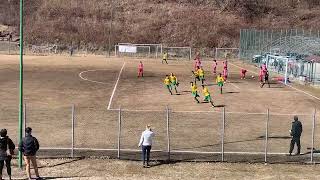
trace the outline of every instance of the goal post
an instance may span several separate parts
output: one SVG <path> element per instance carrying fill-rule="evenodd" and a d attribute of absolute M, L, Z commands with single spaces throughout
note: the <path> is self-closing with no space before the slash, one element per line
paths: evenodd
<path fill-rule="evenodd" d="M 124 57 L 126 56 L 130 57 L 145 58 L 149 58 L 151 55 L 151 47 L 149 46 L 144 46 L 140 45 L 138 46 L 130 44 L 126 45 L 115 45 L 115 56 L 120 57 Z"/>
<path fill-rule="evenodd" d="M 239 59 L 240 57 L 240 49 L 238 48 L 214 48 L 214 50 L 213 50 L 215 55 L 215 59 Z"/>
<path fill-rule="evenodd" d="M 191 60 L 192 58 L 192 51 L 191 47 L 163 47 L 162 49 L 162 53 L 163 53 L 167 52 L 168 54 L 168 59 L 178 60 L 179 59 L 184 59 Z"/>
<path fill-rule="evenodd" d="M 138 54 L 143 51 L 146 56 L 144 57 L 154 58 L 158 58 L 162 53 L 162 44 L 144 44 L 128 43 L 118 43 L 116 46 L 116 48 L 118 48 L 120 46 L 133 46 L 137 47 L 137 52 Z M 118 49 L 116 49 L 115 48 L 115 52 L 118 53 L 119 53 Z M 145 48 L 145 50 L 142 49 Z M 148 50 L 148 52 L 145 51 Z"/>
<path fill-rule="evenodd" d="M 263 60 L 262 63 L 265 63 L 267 68 L 272 71 L 280 75 L 283 75 L 284 77 L 284 83 L 287 84 L 287 81 L 289 76 L 288 71 L 290 60 L 288 57 L 282 56 L 272 55 L 268 54 Z"/>

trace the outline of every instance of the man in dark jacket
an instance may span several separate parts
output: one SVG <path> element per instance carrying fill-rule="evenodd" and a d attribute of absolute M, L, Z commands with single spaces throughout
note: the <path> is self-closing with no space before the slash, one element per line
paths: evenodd
<path fill-rule="evenodd" d="M 9 177 L 9 180 L 11 180 L 11 162 L 12 156 L 14 153 L 15 146 L 11 139 L 7 136 L 7 131 L 6 129 L 2 129 L 1 131 L 0 129 L 0 180 L 2 180 L 2 172 L 5 162 L 7 169 L 7 173 Z M 11 153 L 8 153 L 9 152 Z"/>
<path fill-rule="evenodd" d="M 297 144 L 297 153 L 294 155 L 300 155 L 300 151 L 301 147 L 300 142 L 300 138 L 303 130 L 302 129 L 302 123 L 298 120 L 298 116 L 294 116 L 294 122 L 292 122 L 292 127 L 290 133 L 290 134 L 292 137 L 290 146 L 289 155 L 291 155 L 294 148 L 294 145 Z"/>
<path fill-rule="evenodd" d="M 36 177 L 36 179 L 41 179 L 39 175 L 38 170 L 36 158 L 36 153 L 39 149 L 39 144 L 37 139 L 31 135 L 32 131 L 32 128 L 28 127 L 25 129 L 26 135 L 19 144 L 19 151 L 21 151 L 22 152 L 24 156 L 24 160 L 26 164 L 26 172 L 29 179 L 33 179 L 31 178 L 30 167 L 30 162 L 32 162 L 32 166 L 33 165 Z"/>

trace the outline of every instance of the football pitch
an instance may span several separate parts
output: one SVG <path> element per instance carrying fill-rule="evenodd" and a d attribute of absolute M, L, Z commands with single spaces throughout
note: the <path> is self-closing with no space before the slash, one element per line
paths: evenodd
<path fill-rule="evenodd" d="M 267 108 L 270 112 L 269 133 L 270 138 L 269 145 L 270 152 L 279 153 L 287 153 L 290 141 L 289 132 L 293 115 L 298 115 L 303 124 L 302 147 L 303 151 L 307 151 L 307 147 L 311 147 L 312 116 L 315 108 L 320 107 L 320 94 L 318 90 L 312 90 L 295 85 L 288 86 L 276 81 L 271 81 L 270 87 L 260 88 L 257 75 L 258 71 L 255 67 L 236 60 L 229 61 L 229 82 L 224 85 L 223 94 L 219 94 L 219 89 L 215 82 L 215 77 L 211 72 L 212 61 L 203 61 L 206 81 L 214 103 L 217 107 L 213 108 L 207 103 L 196 103 L 191 95 L 190 83 L 192 79 L 193 61 L 169 61 L 169 64 L 162 64 L 160 60 L 151 59 L 107 58 L 98 56 L 76 57 L 54 56 L 25 56 L 24 79 L 24 99 L 27 109 L 26 113 L 27 125 L 34 129 L 34 134 L 38 137 L 42 147 L 69 148 L 71 143 L 71 106 L 75 105 L 75 147 L 80 148 L 105 149 L 117 149 L 118 109 L 122 109 L 121 149 L 138 149 L 137 145 L 140 135 L 146 124 L 151 124 L 156 134 L 154 150 L 166 150 L 167 146 L 167 119 L 166 108 L 170 108 L 170 123 L 171 149 L 178 151 L 221 152 L 221 140 L 222 112 L 225 107 L 225 151 L 236 152 L 260 153 L 264 151 L 264 139 L 267 114 Z M 1 68 L 0 75 L 1 100 L 0 109 L 1 126 L 7 128 L 12 139 L 17 139 L 18 115 L 19 65 L 18 56 L 12 56 L 0 55 Z M 169 94 L 163 83 L 166 74 L 174 73 L 179 80 L 178 93 Z M 139 61 L 144 62 L 144 78 L 137 78 L 137 69 Z M 247 68 L 247 79 L 240 79 L 240 68 Z M 320 133 L 316 133 L 315 147 L 320 145 L 319 139 Z M 199 81 L 198 90 L 201 96 L 199 100 L 203 101 L 202 89 Z M 222 72 L 222 61 L 218 61 L 218 72 Z M 320 128 L 317 124 L 316 129 Z"/>

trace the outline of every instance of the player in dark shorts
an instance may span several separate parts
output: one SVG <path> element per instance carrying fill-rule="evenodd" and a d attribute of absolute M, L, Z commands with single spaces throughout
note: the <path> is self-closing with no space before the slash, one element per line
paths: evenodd
<path fill-rule="evenodd" d="M 269 77 L 269 73 L 270 72 L 266 71 L 264 76 L 264 80 L 261 85 L 261 88 L 263 88 L 263 86 L 267 83 L 269 88 L 270 88 Z"/>

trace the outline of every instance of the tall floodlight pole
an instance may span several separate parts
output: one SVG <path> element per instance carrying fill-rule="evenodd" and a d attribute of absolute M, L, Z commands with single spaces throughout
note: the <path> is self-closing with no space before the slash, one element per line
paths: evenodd
<path fill-rule="evenodd" d="M 20 47 L 20 74 L 19 79 L 20 77 L 19 90 L 19 129 L 18 127 L 19 134 L 18 138 L 19 142 L 21 142 L 23 134 L 23 95 L 23 44 L 23 11 L 24 7 L 23 5 L 24 1 L 22 0 L 20 0 L 20 43 L 19 41 Z M 22 166 L 22 154 L 19 150 L 19 153 L 18 164 L 21 169 Z"/>

